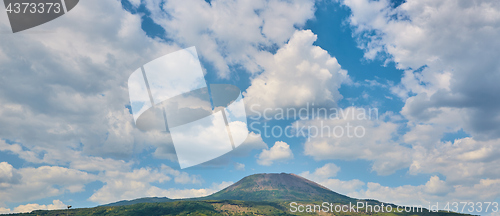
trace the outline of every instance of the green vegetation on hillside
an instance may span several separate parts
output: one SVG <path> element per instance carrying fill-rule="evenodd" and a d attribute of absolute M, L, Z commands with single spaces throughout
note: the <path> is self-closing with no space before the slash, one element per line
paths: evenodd
<path fill-rule="evenodd" d="M 138 215 L 145 216 L 155 216 L 186 215 L 291 215 L 286 213 L 284 207 L 278 203 L 268 202 L 229 201 L 174 201 L 176 202 L 152 203 L 145 203 L 123 206 L 103 206 L 92 208 L 72 209 L 68 211 L 69 215 L 74 216 L 100 215 L 111 216 L 134 216 Z M 42 210 L 38 210 L 30 213 L 20 214 L 15 214 L 21 216 L 64 216 L 68 212 L 65 210 L 54 210 L 50 211 Z"/>
<path fill-rule="evenodd" d="M 92 208 L 72 209 L 68 211 L 64 210 L 55 210 L 49 211 L 43 210 L 39 210 L 23 214 L 15 214 L 18 216 L 65 216 L 67 212 L 71 216 L 87 216 L 91 215 L 104 216 L 149 216 L 192 215 L 229 215 L 233 216 L 242 215 L 334 215 L 331 213 L 317 213 L 313 214 L 309 213 L 296 213 L 290 212 L 289 202 L 247 201 L 237 201 L 233 200 L 213 201 L 208 200 L 206 201 L 179 201 L 159 203 L 145 203 L 123 206 L 103 206 Z M 350 215 L 354 216 L 361 215 L 405 216 L 416 215 L 428 215 L 439 216 L 458 215 L 453 213 L 430 213 L 425 210 L 424 212 L 412 214 L 404 213 L 379 213 L 369 214 L 361 212 L 359 213 L 335 213 L 335 215 Z"/>

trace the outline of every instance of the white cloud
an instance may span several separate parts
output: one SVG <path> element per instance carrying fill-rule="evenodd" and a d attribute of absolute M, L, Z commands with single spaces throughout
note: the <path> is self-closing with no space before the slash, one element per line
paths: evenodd
<path fill-rule="evenodd" d="M 300 174 L 300 176 L 313 181 L 332 190 L 332 191 L 343 194 L 351 193 L 360 189 L 365 185 L 365 183 L 357 179 L 350 180 L 344 181 L 337 179 L 333 179 L 341 169 L 333 163 L 327 163 L 322 167 L 318 168 L 312 173 L 306 171 Z"/>
<path fill-rule="evenodd" d="M 357 179 L 347 180 L 345 181 L 337 179 L 326 179 L 318 183 L 338 193 L 345 195 L 349 194 L 350 192 L 358 190 L 364 186 L 366 184 L 362 181 Z"/>
<path fill-rule="evenodd" d="M 398 124 L 394 123 L 392 119 L 397 117 L 390 113 L 378 116 L 378 110 L 371 110 L 367 108 L 357 107 L 349 107 L 344 109 L 337 109 L 337 113 L 333 113 L 313 120 L 301 120 L 293 124 L 294 127 L 298 126 L 297 130 L 303 131 L 308 138 L 304 145 L 304 154 L 312 157 L 317 160 L 336 159 L 352 160 L 353 159 L 361 159 L 373 161 L 372 169 L 381 175 L 388 175 L 401 168 L 408 167 L 411 163 L 410 149 L 400 145 L 393 139 L 397 134 Z"/>
<path fill-rule="evenodd" d="M 176 42 L 186 47 L 196 46 L 202 58 L 214 65 L 220 77 L 229 78 L 229 66 L 241 65 L 250 72 L 256 72 L 260 70 L 255 58 L 261 52 L 260 48 L 265 47 L 282 46 L 285 41 L 289 39 L 297 27 L 303 26 L 307 20 L 313 18 L 315 9 L 313 0 L 288 1 L 266 0 L 244 1 L 246 0 L 228 1 L 215 0 L 209 3 L 203 0 L 169 1 L 159 1 L 149 0 L 144 2 L 151 14 L 151 18 L 165 29 L 168 36 Z"/>
<path fill-rule="evenodd" d="M 120 1 L 95 2 L 81 2 L 65 16 L 40 26 L 15 34 L 5 34 L 0 46 L 0 51 L 10 58 L 0 62 L 4 66 L 0 71 L 6 75 L 1 78 L 3 94 L 0 98 L 0 135 L 2 139 L 14 140 L 22 147 L 37 152 L 48 152 L 52 154 L 69 149 L 77 149 L 85 155 L 126 159 L 132 154 L 142 150 L 151 143 L 143 142 L 150 138 L 133 127 L 132 116 L 125 107 L 129 102 L 126 81 L 129 75 L 142 64 L 162 54 L 179 49 L 174 46 L 167 45 L 148 37 L 141 28 L 141 15 L 133 15 L 123 9 Z M 24 155 L 23 159 L 30 158 L 37 159 L 40 155 Z M 8 29 L 8 23 L 2 22 L 0 29 Z M 42 34 L 30 34 L 30 31 L 48 31 Z"/>
<path fill-rule="evenodd" d="M 457 186 L 451 187 L 447 185 L 445 181 L 441 180 L 436 176 L 432 176 L 426 184 L 417 186 L 407 185 L 396 187 L 381 186 L 381 184 L 371 182 L 367 183 L 367 188 L 347 194 L 350 196 L 360 198 L 365 198 L 376 199 L 380 201 L 392 203 L 400 205 L 417 205 L 428 206 L 429 202 L 434 204 L 437 202 L 441 203 L 454 202 L 492 202 L 499 194 L 498 189 L 500 186 L 500 180 L 484 179 L 471 186 Z M 440 205 L 440 209 L 443 209 L 444 205 Z"/>
<path fill-rule="evenodd" d="M 20 180 L 20 176 L 17 172 L 13 167 L 13 166 L 6 162 L 1 162 L 0 165 L 0 189 L 7 187 L 14 183 L 16 183 Z"/>
<path fill-rule="evenodd" d="M 335 177 L 340 170 L 341 170 L 340 167 L 339 167 L 332 163 L 328 163 L 321 167 L 316 169 L 313 173 L 309 173 L 309 171 L 304 172 L 299 175 L 301 176 L 314 181 L 318 181 L 330 178 L 331 177 Z"/>
<path fill-rule="evenodd" d="M 235 163 L 234 167 L 236 171 L 237 170 L 241 170 L 244 171 L 245 169 L 245 164 L 239 163 Z"/>
<path fill-rule="evenodd" d="M 474 202 L 495 200 L 500 194 L 496 188 L 500 186 L 498 160 L 494 155 L 498 155 L 498 150 L 494 147 L 498 142 L 497 140 L 489 142 L 479 142 L 469 138 L 465 138 L 441 144 L 438 149 L 428 151 L 420 146 L 408 154 L 408 160 L 412 163 L 408 174 L 414 175 L 424 173 L 429 174 L 440 173 L 445 176 L 446 180 L 434 175 L 423 185 L 405 185 L 396 187 L 384 186 L 379 183 L 373 182 L 364 183 L 358 180 L 343 181 L 334 178 L 338 172 L 334 165 L 328 164 L 311 173 L 307 171 L 300 175 L 310 179 L 335 191 L 357 198 L 367 198 L 404 205 L 426 205 L 430 202 L 438 202 L 442 203 L 451 202 Z M 374 157 L 375 161 L 380 159 Z M 381 157 L 385 156 L 381 152 Z"/>
<path fill-rule="evenodd" d="M 78 170 L 54 166 L 44 166 L 36 168 L 26 168 L 16 169 L 6 162 L 0 163 L 0 204 L 8 202 L 24 202 L 59 195 L 66 193 L 74 193 L 83 191 L 86 184 L 95 181 L 102 181 L 105 185 L 99 189 L 88 199 L 98 203 L 107 203 L 126 199 L 130 199 L 151 196 L 150 191 L 155 187 L 150 184 L 155 183 L 163 184 L 173 179 L 173 182 L 177 184 L 201 184 L 203 181 L 201 177 L 176 170 L 164 165 L 157 169 L 147 168 L 134 169 L 130 171 L 110 170 L 105 170 L 96 175 Z M 206 189 L 206 193 L 215 191 Z"/>
<path fill-rule="evenodd" d="M 408 130 L 400 141 L 412 146 L 411 157 L 410 174 L 429 173 L 442 173 L 446 178 L 445 182 L 433 176 L 426 186 L 425 192 L 434 196 L 446 194 L 451 187 L 455 189 L 452 198 L 465 196 L 472 201 L 482 200 L 486 196 L 495 199 L 499 194 L 492 192 L 479 193 L 487 182 L 493 189 L 499 172 L 497 168 L 498 161 L 493 155 L 499 151 L 500 97 L 496 92 L 500 90 L 497 82 L 500 78 L 500 64 L 498 58 L 500 27 L 500 3 L 496 1 L 457 1 L 407 0 L 395 9 L 388 0 L 375 1 L 363 0 L 345 0 L 341 2 L 350 8 L 352 14 L 348 20 L 354 30 L 354 35 L 365 52 L 365 59 L 386 58 L 386 62 L 393 61 L 398 69 L 405 70 L 400 83 L 391 89 L 406 103 L 400 112 L 408 121 Z M 471 137 L 447 142 L 440 141 L 446 133 L 456 133 L 461 129 Z M 403 186 L 396 189 L 391 189 L 388 196 L 398 197 L 396 193 L 403 194 L 417 193 L 415 187 Z M 383 191 L 387 189 L 373 183 L 371 191 Z M 427 195 L 416 195 L 423 200 L 433 200 Z M 411 197 L 400 197 L 400 200 L 415 199 Z M 423 186 L 419 186 L 418 191 L 423 191 Z"/>
<path fill-rule="evenodd" d="M 27 213 L 31 212 L 35 210 L 51 210 L 64 209 L 67 207 L 62 201 L 58 200 L 53 200 L 53 204 L 46 205 L 34 204 L 30 204 L 20 205 L 16 207 L 12 210 L 4 208 L 0 208 L 0 212 L 1 214 L 20 213 Z"/>
<path fill-rule="evenodd" d="M 174 170 L 164 164 L 160 170 L 155 170 L 148 168 L 143 168 L 126 173 L 116 172 L 111 172 L 105 176 L 104 175 L 105 186 L 94 193 L 88 200 L 102 204 L 110 203 L 122 200 L 128 200 L 146 197 L 166 197 L 174 199 L 181 198 L 188 198 L 206 196 L 216 192 L 232 184 L 232 182 L 223 182 L 220 184 L 212 184 L 212 186 L 208 188 L 194 189 L 180 189 L 174 188 L 164 189 L 151 185 L 151 183 L 163 183 L 172 179 L 166 174 L 174 174 L 177 183 L 200 183 L 196 176 L 190 176 L 184 173 Z M 180 181 L 177 180 L 179 176 L 181 177 Z"/>
<path fill-rule="evenodd" d="M 126 162 L 123 160 L 115 160 L 110 158 L 106 158 L 84 155 L 81 151 L 77 151 L 68 149 L 61 149 L 57 151 L 47 151 L 43 148 L 39 148 L 35 147 L 31 150 L 24 150 L 20 144 L 7 144 L 4 140 L 0 140 L 0 151 L 5 151 L 13 153 L 17 155 L 24 160 L 33 163 L 44 163 L 54 165 L 63 164 L 75 169 L 89 171 L 123 170 L 121 171 L 129 170 L 133 162 Z M 43 155 L 40 159 L 39 155 Z"/>
<path fill-rule="evenodd" d="M 31 167 L 16 169 L 6 162 L 0 163 L 0 168 L 2 171 L 2 176 L 0 179 L 0 203 L 11 202 L 25 202 L 58 195 L 65 193 L 83 192 L 85 184 L 98 180 L 98 176 L 77 170 L 54 166 L 43 166 L 36 168 Z"/>
<path fill-rule="evenodd" d="M 175 183 L 186 184 L 200 184 L 203 182 L 202 181 L 199 176 L 193 175 L 189 175 L 188 173 L 179 171 L 172 168 L 168 166 L 162 164 L 161 169 L 170 175 L 174 176 L 174 179 Z"/>
<path fill-rule="evenodd" d="M 443 203 L 452 202 L 492 202 L 500 193 L 497 188 L 500 187 L 500 179 L 482 179 L 476 183 L 469 186 L 455 185 L 454 186 L 447 181 L 441 179 L 437 176 L 431 176 L 429 180 L 423 185 L 406 185 L 393 187 L 381 185 L 380 183 L 371 182 L 365 183 L 357 179 L 345 181 L 332 178 L 336 176 L 337 172 L 327 171 L 340 169 L 329 162 L 312 173 L 308 171 L 299 174 L 304 177 L 312 180 L 336 192 L 356 198 L 363 199 L 373 199 L 385 202 L 401 205 L 421 205 L 428 208 L 429 202 L 434 204 L 437 202 L 441 203 L 440 210 L 444 207 Z"/>
<path fill-rule="evenodd" d="M 251 85 L 244 93 L 246 106 L 253 110 L 248 114 L 253 116 L 255 112 L 262 113 L 266 109 L 286 108 L 290 107 L 297 108 L 303 107 L 310 103 L 324 104 L 334 102 L 342 98 L 338 90 L 341 84 L 349 79 L 347 75 L 347 71 L 342 70 L 336 59 L 330 56 L 327 51 L 313 44 L 318 37 L 309 30 L 297 30 L 293 35 L 286 45 L 279 49 L 274 55 L 267 53 L 260 55 L 257 59 L 259 64 L 262 65 L 264 72 L 252 79 Z"/>
<path fill-rule="evenodd" d="M 261 135 L 253 132 L 249 132 L 246 140 L 240 145 L 233 150 L 219 157 L 199 165 L 199 166 L 204 167 L 218 167 L 225 166 L 229 165 L 233 163 L 233 158 L 238 157 L 247 157 L 253 152 L 257 150 L 266 149 L 268 148 L 267 144 L 263 141 Z M 159 147 L 154 154 L 157 155 L 163 154 L 164 155 L 170 154 L 170 152 L 165 153 L 157 151 L 160 149 L 162 150 L 165 148 Z M 174 154 L 173 157 L 177 157 Z"/>
<path fill-rule="evenodd" d="M 141 3 L 141 0 L 129 0 L 129 1 L 134 7 L 138 7 Z"/>
<path fill-rule="evenodd" d="M 422 197 L 422 186 L 414 186 L 408 185 L 391 188 L 392 187 L 383 186 L 378 183 L 368 182 L 366 190 L 361 190 L 358 192 L 353 192 L 348 194 L 349 196 L 359 198 L 367 198 L 379 200 L 379 201 L 393 203 L 399 205 L 416 205 L 423 204 L 428 205 L 428 200 L 424 197 Z"/>
<path fill-rule="evenodd" d="M 155 187 L 153 187 L 148 190 L 148 194 L 151 196 L 162 197 L 168 197 L 174 199 L 188 198 L 197 197 L 201 197 L 210 195 L 223 189 L 234 183 L 232 182 L 226 182 L 224 181 L 219 184 L 215 183 L 213 183 L 211 187 L 207 188 L 195 189 L 162 189 Z"/>
<path fill-rule="evenodd" d="M 448 193 L 454 189 L 452 188 L 446 184 L 446 182 L 442 180 L 440 180 L 440 178 L 436 176 L 432 176 L 429 181 L 425 184 L 425 187 L 424 191 L 429 194 L 440 195 L 444 195 Z"/>
<path fill-rule="evenodd" d="M 500 149 L 497 147 L 500 140 L 484 141 L 477 141 L 471 138 L 465 138 L 461 139 L 457 139 L 453 142 L 439 143 L 439 148 L 432 150 L 427 150 L 422 147 L 416 148 L 414 153 L 412 165 L 410 167 L 409 174 L 430 173 L 439 172 L 446 176 L 448 181 L 453 184 L 462 184 L 469 185 L 478 183 L 480 179 L 490 178 L 495 179 L 500 178 L 500 170 L 497 165 L 500 159 L 494 155 L 500 154 Z"/>
<path fill-rule="evenodd" d="M 0 207 L 0 214 L 7 214 L 11 213 L 11 210 L 8 208 Z"/>
<path fill-rule="evenodd" d="M 426 0 L 422 1 L 410 0 L 393 9 L 388 1 L 346 0 L 342 2 L 349 7 L 353 13 L 349 20 L 355 30 L 355 34 L 366 54 L 365 58 L 374 59 L 379 51 L 389 54 L 388 61 L 394 61 L 399 69 L 405 70 L 401 83 L 392 90 L 407 101 L 402 112 L 407 118 L 419 124 L 433 125 L 431 121 L 441 121 L 449 112 L 462 114 L 445 122 L 439 122 L 451 128 L 462 128 L 468 133 L 479 139 L 498 138 L 499 119 L 500 113 L 497 109 L 500 105 L 493 101 L 499 101 L 499 95 L 491 93 L 499 91 L 498 85 L 492 80 L 498 80 L 500 76 L 500 64 L 497 60 L 496 52 L 500 47 L 500 43 L 497 39 L 500 34 L 500 12 L 500 3 L 493 1 L 437 1 Z M 372 36 L 368 36 L 367 32 L 376 33 Z"/>
<path fill-rule="evenodd" d="M 176 170 L 166 165 L 161 165 L 161 167 L 157 169 L 149 168 L 149 167 L 131 170 L 127 172 L 115 171 L 108 171 L 100 175 L 100 180 L 106 184 L 94 193 L 88 200 L 102 204 L 114 202 L 122 200 L 127 200 L 145 197 L 158 196 L 159 192 L 164 190 L 152 185 L 152 183 L 158 183 L 163 184 L 173 179 L 175 183 L 182 184 L 201 184 L 202 182 L 200 177 Z M 176 189 L 167 189 L 171 191 Z"/>
<path fill-rule="evenodd" d="M 259 154 L 257 161 L 257 163 L 261 165 L 268 166 L 272 165 L 274 161 L 283 161 L 291 159 L 293 159 L 293 154 L 291 150 L 289 145 L 286 143 L 281 141 L 277 141 L 269 150 L 265 149 Z"/>

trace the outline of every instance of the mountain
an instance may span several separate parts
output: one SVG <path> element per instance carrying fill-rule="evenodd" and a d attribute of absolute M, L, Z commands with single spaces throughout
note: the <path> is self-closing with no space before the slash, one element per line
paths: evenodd
<path fill-rule="evenodd" d="M 234 184 L 214 194 L 205 197 L 175 200 L 174 199 L 153 197 L 122 201 L 92 208 L 84 208 L 65 210 L 37 210 L 30 213 L 14 214 L 21 216 L 43 216 L 79 215 L 83 216 L 94 215 L 112 216 L 135 215 L 163 216 L 168 215 L 201 215 L 310 215 L 312 213 L 292 211 L 292 202 L 307 205 L 318 205 L 324 202 L 349 205 L 349 202 L 367 202 L 371 205 L 379 205 L 383 203 L 373 200 L 357 200 L 334 192 L 314 182 L 293 174 L 279 173 L 281 174 L 257 174 L 245 177 Z M 430 212 L 424 209 L 417 213 L 398 212 L 372 213 L 362 209 L 358 212 L 343 212 L 339 215 L 368 215 L 397 216 L 426 215 L 453 216 L 459 214 L 444 212 Z M 322 215 L 327 214 L 318 210 L 315 214 Z M 397 206 L 391 205 L 395 210 Z"/>
<path fill-rule="evenodd" d="M 357 200 L 337 193 L 325 187 L 314 182 L 294 174 L 280 173 L 270 173 L 268 174 L 256 174 L 245 177 L 234 184 L 214 194 L 205 197 L 185 199 L 184 200 L 196 201 L 197 200 L 231 200 L 254 201 L 326 201 L 338 203 L 345 203 L 354 202 Z M 150 198 L 143 198 L 132 200 L 126 200 L 108 204 L 102 206 L 117 206 L 130 205 L 140 203 L 153 203 L 178 201 L 181 199 L 175 199 L 152 197 Z"/>
<path fill-rule="evenodd" d="M 255 201 L 326 201 L 338 203 L 345 203 L 354 202 L 357 200 L 337 193 L 325 187 L 314 182 L 294 174 L 281 173 L 277 174 L 272 173 L 270 174 L 256 174 L 245 177 L 234 184 L 214 194 L 208 196 L 200 199 L 207 200 L 232 200 Z"/>

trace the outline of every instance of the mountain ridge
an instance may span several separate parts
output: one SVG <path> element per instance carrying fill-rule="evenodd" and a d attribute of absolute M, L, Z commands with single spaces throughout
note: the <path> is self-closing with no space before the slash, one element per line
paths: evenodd
<path fill-rule="evenodd" d="M 315 182 L 294 174 L 280 173 L 262 173 L 248 176 L 220 191 L 201 199 L 206 200 L 232 200 L 255 201 L 327 201 L 342 203 L 347 203 L 351 201 L 355 201 L 355 199 L 339 194 Z"/>
<path fill-rule="evenodd" d="M 118 206 L 135 204 L 140 203 L 151 203 L 181 201 L 216 200 L 230 200 L 253 201 L 324 201 L 342 203 L 354 202 L 358 200 L 335 192 L 315 182 L 295 174 L 290 173 L 259 173 L 247 176 L 235 183 L 213 194 L 204 197 L 180 199 L 171 199 L 167 197 L 147 197 L 130 200 L 124 200 L 100 206 Z"/>

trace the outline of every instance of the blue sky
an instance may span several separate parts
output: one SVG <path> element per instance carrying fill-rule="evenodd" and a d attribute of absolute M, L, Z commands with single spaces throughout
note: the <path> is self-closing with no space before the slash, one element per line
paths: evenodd
<path fill-rule="evenodd" d="M 329 1 L 204 1 L 200 0 L 176 1 L 123 0 L 94 3 L 83 1 L 68 14 L 49 23 L 15 34 L 6 34 L 0 45 L 0 64 L 4 65 L 0 79 L 0 203 L 0 213 L 62 208 L 66 205 L 89 207 L 121 200 L 152 196 L 176 198 L 204 196 L 215 192 L 248 175 L 259 173 L 294 173 L 315 181 L 337 192 L 358 198 L 367 198 L 407 205 L 426 205 L 430 202 L 477 202 L 500 201 L 500 170 L 498 166 L 500 116 L 497 91 L 500 71 L 498 56 L 500 25 L 500 4 L 492 1 L 379 1 L 357 0 Z M 208 84 L 233 84 L 240 88 L 245 101 L 248 125 L 253 122 L 283 128 L 293 124 L 310 126 L 351 124 L 362 126 L 367 133 L 361 138 L 303 137 L 267 137 L 262 134 L 246 140 L 243 148 L 208 163 L 180 170 L 169 135 L 158 135 L 139 131 L 134 124 L 127 89 L 128 76 L 142 65 L 158 57 L 190 46 L 196 46 Z M 291 108 L 298 110 L 312 104 L 351 112 L 359 108 L 378 108 L 379 119 L 320 119 L 252 120 L 249 106 L 259 104 L 258 111 Z M 10 30 L 6 16 L 1 16 L 0 31 Z M 255 135 L 263 127 L 250 128 Z"/>

